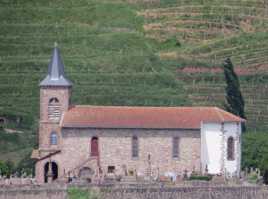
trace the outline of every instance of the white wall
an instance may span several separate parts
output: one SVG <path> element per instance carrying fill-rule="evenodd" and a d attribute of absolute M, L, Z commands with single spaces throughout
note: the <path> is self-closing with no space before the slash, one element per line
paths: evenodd
<path fill-rule="evenodd" d="M 225 123 L 224 126 L 224 157 L 224 166 L 225 172 L 227 176 L 239 176 L 240 171 L 241 157 L 241 125 L 236 123 Z M 227 141 L 230 136 L 231 136 L 234 138 L 235 142 L 235 151 L 234 160 L 227 160 Z"/>
<path fill-rule="evenodd" d="M 208 174 L 224 174 L 228 176 L 238 176 L 240 172 L 241 156 L 241 124 L 234 122 L 230 123 L 201 123 L 201 160 L 202 172 L 205 173 L 206 166 L 207 164 Z M 235 143 L 235 160 L 227 160 L 227 141 L 230 136 L 234 137 Z"/>
<path fill-rule="evenodd" d="M 221 147 L 222 143 L 222 139 L 221 124 L 213 123 L 203 123 L 201 126 L 201 154 L 202 170 L 204 173 L 207 166 L 207 168 L 209 173 L 212 174 L 217 174 L 221 172 L 221 168 L 222 162 L 221 158 L 222 156 L 221 151 L 222 151 Z"/>

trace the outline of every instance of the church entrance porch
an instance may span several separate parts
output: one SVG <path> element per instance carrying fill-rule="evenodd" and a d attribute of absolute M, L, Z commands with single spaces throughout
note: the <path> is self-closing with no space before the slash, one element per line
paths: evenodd
<path fill-rule="evenodd" d="M 44 182 L 46 183 L 51 182 L 57 179 L 58 177 L 58 165 L 54 162 L 47 162 L 44 167 Z"/>

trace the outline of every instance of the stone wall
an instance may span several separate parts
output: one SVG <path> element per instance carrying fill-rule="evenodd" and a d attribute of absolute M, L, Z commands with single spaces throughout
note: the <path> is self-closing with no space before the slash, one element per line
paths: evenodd
<path fill-rule="evenodd" d="M 43 186 L 32 185 L 28 186 L 16 186 L 0 187 L 0 199 L 67 199 L 68 197 L 67 190 L 66 186 L 54 186 L 56 185 L 50 186 Z"/>
<path fill-rule="evenodd" d="M 264 186 L 252 187 L 235 186 L 233 187 L 166 187 L 160 187 L 144 186 L 142 187 L 135 185 L 136 186 L 128 187 L 80 187 L 80 189 L 94 189 L 102 199 L 126 199 L 124 198 L 133 199 L 167 199 L 165 198 L 174 199 L 210 199 L 214 198 L 219 199 L 264 199 L 268 198 L 268 188 Z M 67 186 L 54 186 L 39 186 L 17 187 L 5 187 L 0 188 L 0 199 L 37 199 L 68 199 Z"/>
<path fill-rule="evenodd" d="M 49 120 L 48 113 L 49 100 L 52 98 L 57 98 L 59 101 L 60 107 L 60 111 L 61 113 L 69 109 L 69 102 L 70 94 L 71 92 L 69 88 L 62 88 L 58 87 L 52 88 L 50 87 L 40 88 L 40 117 L 39 138 L 39 148 L 45 148 L 47 149 L 51 147 L 50 144 L 49 139 L 51 131 L 54 131 L 58 133 L 58 137 L 60 134 L 59 120 Z"/>
<path fill-rule="evenodd" d="M 141 189 L 133 188 L 129 188 L 124 190 L 120 189 L 112 189 L 109 191 L 102 191 L 103 198 L 108 199 L 126 199 L 124 198 L 133 199 L 213 199 L 211 198 L 220 199 L 264 199 L 268 198 L 268 191 L 266 187 L 207 187 L 178 187 L 176 188 L 139 188 Z"/>
<path fill-rule="evenodd" d="M 99 139 L 100 166 L 106 174 L 108 166 L 115 166 L 116 172 L 118 174 L 124 174 L 123 168 L 127 168 L 129 170 L 137 171 L 137 174 L 145 175 L 148 165 L 148 154 L 150 154 L 151 160 L 151 167 L 152 175 L 156 177 L 158 174 L 162 175 L 166 172 L 173 172 L 181 175 L 186 168 L 189 171 L 195 169 L 195 171 L 200 171 L 200 131 L 186 130 L 182 131 L 176 130 L 152 130 L 130 129 L 63 129 L 62 132 L 61 149 L 61 153 L 55 155 L 51 157 L 51 160 L 57 163 L 59 168 L 59 176 L 62 176 L 82 164 L 88 159 L 90 159 L 90 141 L 92 137 L 97 136 Z M 131 140 L 133 135 L 137 136 L 139 140 L 139 158 L 132 158 L 131 153 Z M 179 152 L 179 158 L 172 158 L 172 138 L 175 136 L 180 137 Z M 37 165 L 38 172 L 40 179 L 43 175 L 43 170 L 44 164 L 49 160 L 45 159 L 46 160 L 39 161 Z"/>

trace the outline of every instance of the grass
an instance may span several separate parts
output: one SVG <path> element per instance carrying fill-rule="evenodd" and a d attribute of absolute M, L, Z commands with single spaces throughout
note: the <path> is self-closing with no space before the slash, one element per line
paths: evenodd
<path fill-rule="evenodd" d="M 23 129 L 19 129 L 22 131 L 19 133 L 9 133 L 3 130 L 0 130 L 0 152 L 1 150 L 0 156 L 0 160 L 4 160 L 5 161 L 9 160 L 17 164 L 21 159 L 25 158 L 26 154 L 29 155 L 31 152 L 33 146 L 36 145 L 35 135 L 31 134 L 33 133 L 28 131 L 30 130 Z"/>
<path fill-rule="evenodd" d="M 72 187 L 68 189 L 68 198 L 71 199 L 98 199 L 101 197 L 93 190 L 85 190 L 78 188 Z"/>

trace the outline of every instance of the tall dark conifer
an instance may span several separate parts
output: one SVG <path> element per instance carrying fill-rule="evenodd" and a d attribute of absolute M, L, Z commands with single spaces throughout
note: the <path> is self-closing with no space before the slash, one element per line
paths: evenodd
<path fill-rule="evenodd" d="M 244 108 L 245 105 L 244 100 L 242 94 L 240 90 L 240 85 L 238 77 L 235 72 L 234 69 L 234 67 L 232 63 L 230 58 L 227 58 L 224 62 L 223 68 L 224 66 L 224 72 L 226 83 L 226 89 L 225 87 L 226 94 L 226 98 L 225 109 L 228 111 L 245 119 L 246 118 Z M 245 124 L 243 124 L 242 126 L 242 130 L 244 133 L 245 129 Z"/>

